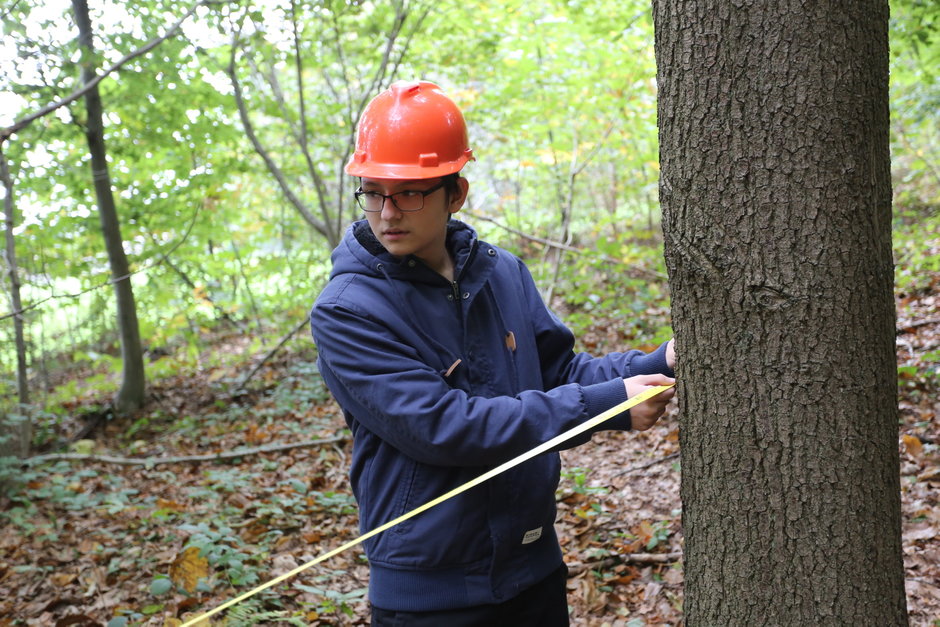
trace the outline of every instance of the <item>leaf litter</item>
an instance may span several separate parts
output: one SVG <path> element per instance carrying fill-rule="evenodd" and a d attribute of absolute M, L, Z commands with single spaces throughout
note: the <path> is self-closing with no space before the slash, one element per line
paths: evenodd
<path fill-rule="evenodd" d="M 0 625 L 36 625 L 177 625 L 358 536 L 358 518 L 346 475 L 351 443 L 346 442 L 279 453 L 261 453 L 222 462 L 148 467 L 58 462 L 27 470 L 19 496 L 3 496 L 0 535 Z M 675 409 L 651 430 L 640 433 L 605 432 L 594 436 L 592 444 L 563 452 L 564 471 L 558 494 L 558 532 L 570 571 L 568 586 L 572 625 L 622 627 L 681 625 L 683 589 L 679 449 Z M 271 443 L 345 435 L 345 424 L 312 368 L 310 349 L 301 345 L 266 364 L 259 385 L 232 398 L 218 369 L 153 383 L 158 409 L 142 424 L 113 421 L 94 435 L 95 452 L 116 455 L 155 456 L 203 454 Z M 916 627 L 934 627 L 940 617 L 940 377 L 940 278 L 935 277 L 928 288 L 898 297 L 899 435 L 902 483 L 903 547 L 910 622 Z M 366 589 L 369 574 L 361 547 L 355 547 L 245 602 L 211 624 L 368 625 Z M 631 343 L 604 320 L 581 336 L 586 349 L 613 350 Z"/>

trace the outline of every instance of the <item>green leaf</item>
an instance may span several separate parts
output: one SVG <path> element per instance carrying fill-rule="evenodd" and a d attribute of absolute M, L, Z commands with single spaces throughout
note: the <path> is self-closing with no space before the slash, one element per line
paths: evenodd
<path fill-rule="evenodd" d="M 151 594 L 155 596 L 160 596 L 166 594 L 171 590 L 173 585 L 170 579 L 164 577 L 160 577 L 153 580 L 150 587 Z"/>

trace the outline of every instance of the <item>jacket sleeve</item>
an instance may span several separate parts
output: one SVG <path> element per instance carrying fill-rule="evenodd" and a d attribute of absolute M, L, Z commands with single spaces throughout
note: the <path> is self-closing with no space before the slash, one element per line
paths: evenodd
<path fill-rule="evenodd" d="M 319 300 L 311 314 L 311 326 L 318 349 L 321 373 L 343 410 L 368 430 L 419 462 L 443 466 L 482 466 L 499 464 L 544 442 L 625 400 L 625 392 L 621 380 L 600 377 L 591 383 L 570 382 L 545 390 L 526 390 L 515 396 L 479 397 L 449 386 L 440 372 L 420 359 L 415 349 L 400 340 L 388 325 L 350 297 Z"/>

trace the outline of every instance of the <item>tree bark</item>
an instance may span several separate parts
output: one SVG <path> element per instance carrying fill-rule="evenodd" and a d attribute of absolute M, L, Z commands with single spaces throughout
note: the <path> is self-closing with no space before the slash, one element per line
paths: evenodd
<path fill-rule="evenodd" d="M 889 146 L 887 2 L 756 3 L 744 1 L 654 0 L 661 160 L 660 195 L 677 346 L 681 431 L 686 625 L 907 625 L 901 548 Z"/>
<path fill-rule="evenodd" d="M 22 305 L 14 236 L 15 217 L 13 196 L 14 188 L 13 180 L 5 154 L 0 143 L 0 179 L 5 191 L 4 203 L 5 229 L 5 263 L 10 281 L 12 314 L 13 318 L 17 360 L 17 388 L 20 405 L 27 406 L 30 402 L 28 375 Z"/>
<path fill-rule="evenodd" d="M 6 157 L 0 143 L 0 179 L 5 191 L 4 203 L 5 241 L 5 261 L 10 281 L 12 314 L 13 318 L 17 360 L 17 387 L 20 410 L 8 414 L 0 407 L 0 457 L 25 457 L 29 452 L 32 430 L 32 426 L 29 417 L 29 406 L 30 400 L 26 348 L 18 271 L 15 255 L 13 181 Z"/>
<path fill-rule="evenodd" d="M 123 366 L 122 384 L 115 398 L 115 410 L 119 413 L 131 412 L 143 406 L 145 399 L 145 379 L 143 355 L 129 266 L 124 250 L 107 162 L 103 128 L 103 106 L 97 85 L 84 94 L 87 116 L 85 132 L 90 152 L 93 181 L 98 205 L 100 222 L 108 255 L 116 298 L 118 327 L 119 331 Z M 93 32 L 86 0 L 72 0 L 82 54 L 82 81 L 89 84 L 96 79 L 96 67 L 93 43 Z"/>

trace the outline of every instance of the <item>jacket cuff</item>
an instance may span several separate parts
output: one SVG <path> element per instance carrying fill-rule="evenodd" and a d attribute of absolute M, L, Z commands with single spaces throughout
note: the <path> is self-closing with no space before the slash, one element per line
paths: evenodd
<path fill-rule="evenodd" d="M 653 353 L 637 355 L 630 363 L 630 375 L 657 374 L 662 374 L 674 379 L 675 375 L 674 370 L 667 365 L 666 358 L 666 351 L 668 342 L 661 344 Z"/>
<path fill-rule="evenodd" d="M 626 401 L 627 397 L 623 380 L 618 378 L 607 382 L 582 387 L 585 403 L 585 409 L 590 417 L 594 417 Z M 612 429 L 623 430 L 628 430 L 632 427 L 629 411 L 625 411 L 599 425 L 598 430 L 608 430 Z"/>

